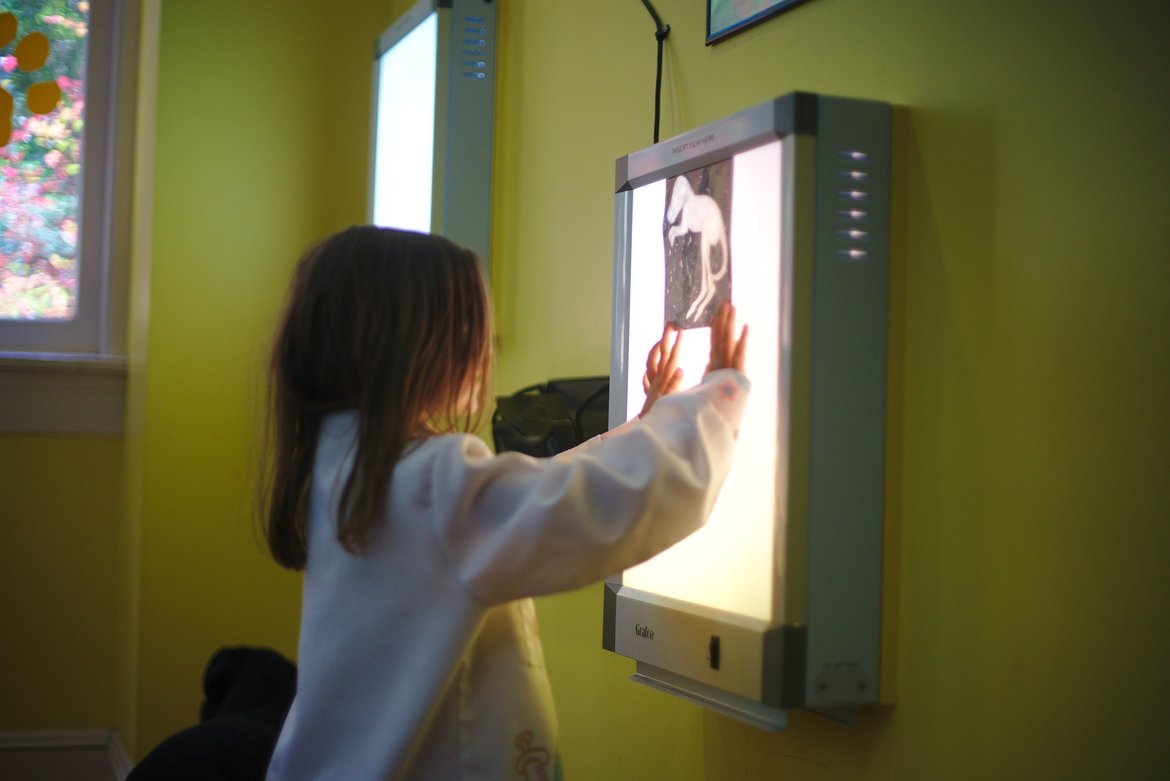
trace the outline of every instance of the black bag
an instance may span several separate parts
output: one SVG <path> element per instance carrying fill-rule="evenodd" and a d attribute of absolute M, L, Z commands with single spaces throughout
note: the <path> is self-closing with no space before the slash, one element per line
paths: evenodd
<path fill-rule="evenodd" d="M 126 781 L 263 781 L 270 758 L 295 693 L 297 668 L 295 664 L 273 650 L 247 646 L 220 648 L 209 661 L 203 676 L 204 700 L 200 709 L 200 723 L 170 736 L 153 749 L 126 777 Z"/>
<path fill-rule="evenodd" d="M 508 396 L 497 397 L 497 407 L 492 418 L 493 441 L 497 452 L 514 451 L 538 457 L 553 456 L 608 430 L 609 377 L 586 377 L 579 378 L 551 380 L 547 383 L 528 386 Z"/>

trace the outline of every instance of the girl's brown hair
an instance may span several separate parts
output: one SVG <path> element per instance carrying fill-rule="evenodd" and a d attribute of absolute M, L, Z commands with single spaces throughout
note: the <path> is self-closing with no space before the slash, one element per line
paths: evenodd
<path fill-rule="evenodd" d="M 408 443 L 439 430 L 471 429 L 479 424 L 459 408 L 459 400 L 488 369 L 491 348 L 489 299 L 477 256 L 443 237 L 358 225 L 334 235 L 308 251 L 299 261 L 273 348 L 269 370 L 268 431 L 273 454 L 268 472 L 262 525 L 269 550 L 277 563 L 292 569 L 304 568 L 307 556 L 307 517 L 314 459 L 322 420 L 329 412 L 356 410 L 358 429 L 353 467 L 343 486 L 337 520 L 337 538 L 349 552 L 361 551 L 371 526 L 386 508 L 392 471 Z"/>

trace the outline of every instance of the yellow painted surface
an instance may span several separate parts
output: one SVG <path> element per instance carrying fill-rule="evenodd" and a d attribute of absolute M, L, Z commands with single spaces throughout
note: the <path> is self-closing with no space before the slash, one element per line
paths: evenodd
<path fill-rule="evenodd" d="M 39 114 L 47 114 L 55 108 L 61 97 L 60 87 L 52 81 L 34 83 L 29 86 L 26 98 L 28 108 L 31 112 Z"/>
<path fill-rule="evenodd" d="M 46 63 L 50 50 L 49 40 L 43 33 L 35 32 L 24 36 L 15 48 L 15 55 L 22 70 L 31 72 L 40 69 Z"/>
<path fill-rule="evenodd" d="M 6 434 L 0 436 L 0 638 L 0 730 L 32 730 L 113 725 L 115 687 L 112 671 L 117 651 L 118 573 L 121 561 L 121 541 L 118 533 L 122 499 L 121 469 L 122 443 L 118 438 L 46 436 Z"/>
<path fill-rule="evenodd" d="M 756 779 L 761 778 L 1153 778 L 1170 772 L 1162 712 L 1170 690 L 1166 606 L 1170 593 L 1166 435 L 1170 434 L 1170 260 L 1165 205 L 1170 117 L 1163 95 L 1170 58 L 1158 39 L 1170 16 L 1149 4 L 1033 3 L 814 0 L 714 47 L 703 47 L 703 3 L 660 0 L 654 6 L 669 25 L 662 138 L 795 89 L 884 99 L 900 105 L 891 328 L 890 583 L 895 585 L 897 706 L 865 712 L 856 728 L 797 713 L 787 733 L 765 734 L 619 680 L 632 669 L 598 650 L 601 594 L 598 589 L 541 601 L 544 636 L 564 730 L 566 770 L 580 778 Z M 612 200 L 613 159 L 651 141 L 655 46 L 652 21 L 638 3 L 512 2 L 504 10 L 496 237 L 502 390 L 565 374 L 606 371 Z"/>
<path fill-rule="evenodd" d="M 796 712 L 786 733 L 764 733 L 626 682 L 633 663 L 600 650 L 600 588 L 540 600 L 546 653 L 562 723 L 566 770 L 575 779 L 1143 778 L 1170 776 L 1164 712 L 1170 694 L 1168 464 L 1170 376 L 1170 241 L 1165 214 L 1170 112 L 1164 97 L 1170 54 L 1160 40 L 1170 20 L 1164 7 L 1137 0 L 1112 3 L 813 0 L 712 48 L 703 46 L 703 2 L 659 0 L 654 5 L 673 29 L 667 46 L 663 138 L 794 89 L 885 99 L 903 107 L 898 116 L 890 358 L 889 553 L 896 705 L 865 711 L 854 728 Z M 253 440 L 264 346 L 295 256 L 310 240 L 364 217 L 370 63 L 372 40 L 408 2 L 295 0 L 274 13 L 264 3 L 163 3 L 153 235 L 140 438 L 133 460 L 141 568 L 133 713 L 139 754 L 197 719 L 202 666 L 219 645 L 249 643 L 295 650 L 299 580 L 265 561 L 250 531 Z M 551 378 L 608 370 L 613 160 L 651 142 L 655 46 L 652 22 L 639 2 L 502 2 L 493 270 L 500 335 L 500 392 Z M 3 697 L 0 714 L 12 728 L 68 725 L 108 716 L 100 670 L 111 664 L 115 639 L 64 608 L 81 594 L 97 611 L 117 593 L 103 566 L 123 555 L 103 531 L 118 524 L 121 446 L 108 440 L 0 438 L 5 605 L 20 603 L 9 658 L 48 678 L 93 641 L 76 674 L 85 680 L 22 723 Z M 39 469 L 53 463 L 80 475 L 79 489 L 41 499 Z M 80 506 L 105 519 L 94 531 L 69 526 Z M 9 506 L 46 517 L 43 525 L 10 525 Z M 57 575 L 68 550 L 78 588 Z"/>
<path fill-rule="evenodd" d="M 244 644 L 271 646 L 293 656 L 299 610 L 299 578 L 276 567 L 265 557 L 253 528 L 257 434 L 266 347 L 294 262 L 310 242 L 364 218 L 372 39 L 385 23 L 382 3 L 328 4 L 307 0 L 283 4 L 277 13 L 262 3 L 214 2 L 162 4 L 153 229 L 144 395 L 140 612 L 136 752 L 142 754 L 170 734 L 197 721 L 203 667 L 219 646 Z"/>
<path fill-rule="evenodd" d="M 15 15 L 9 12 L 0 13 L 0 46 L 6 46 L 15 38 L 18 31 L 18 21 Z"/>

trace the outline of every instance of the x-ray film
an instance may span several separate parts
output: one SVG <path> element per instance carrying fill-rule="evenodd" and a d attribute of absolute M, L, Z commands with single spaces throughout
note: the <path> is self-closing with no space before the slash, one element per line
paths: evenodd
<path fill-rule="evenodd" d="M 665 318 L 682 329 L 708 327 L 714 314 L 723 302 L 731 298 L 732 270 L 729 227 L 731 212 L 731 160 L 725 160 L 675 177 L 668 182 L 663 224 L 666 271 L 665 296 Z"/>

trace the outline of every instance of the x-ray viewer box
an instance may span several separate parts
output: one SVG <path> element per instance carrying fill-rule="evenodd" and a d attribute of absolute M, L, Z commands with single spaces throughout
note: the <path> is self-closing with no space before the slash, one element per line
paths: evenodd
<path fill-rule="evenodd" d="M 890 106 L 881 102 L 793 92 L 625 156 L 616 165 L 610 424 L 615 427 L 638 413 L 644 400 L 641 382 L 648 350 L 668 320 L 682 326 L 684 384 L 699 381 L 708 357 L 710 316 L 729 297 L 751 330 L 746 372 L 753 384 L 731 470 L 706 527 L 671 549 L 605 583 L 603 647 L 638 661 L 634 679 L 769 729 L 786 725 L 786 708 L 803 707 L 848 719 L 856 706 L 879 702 L 888 262 Z"/>

